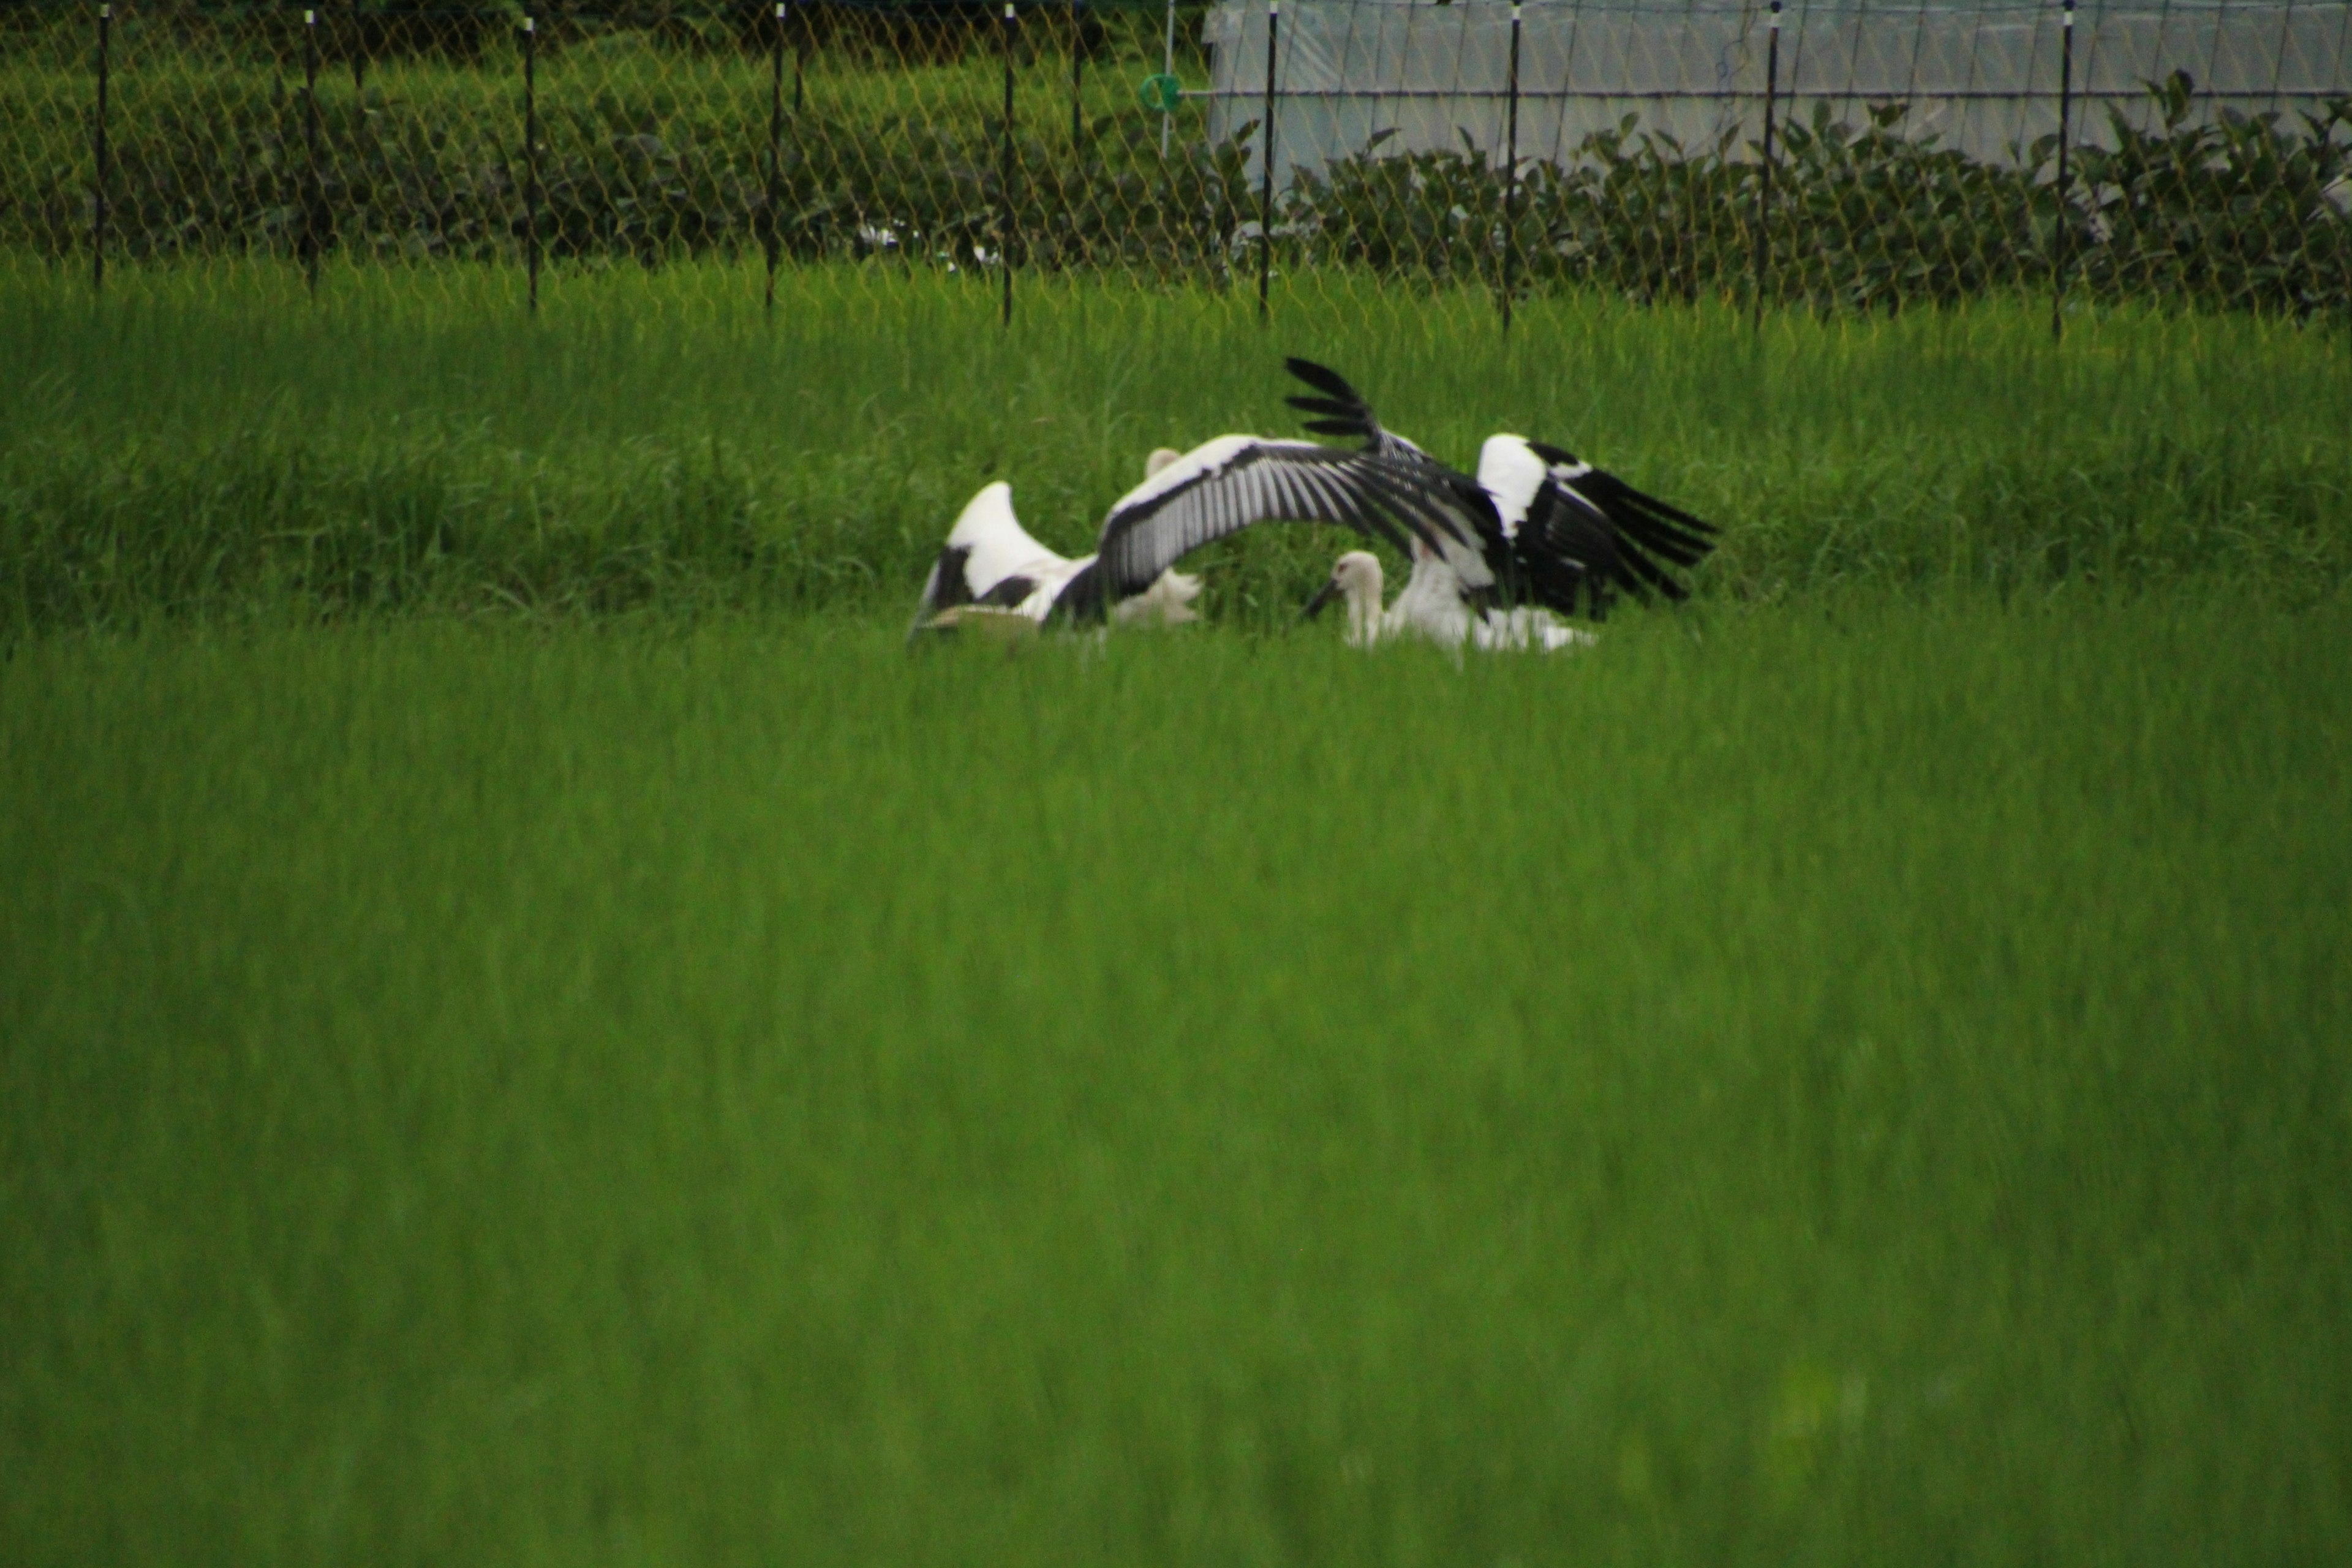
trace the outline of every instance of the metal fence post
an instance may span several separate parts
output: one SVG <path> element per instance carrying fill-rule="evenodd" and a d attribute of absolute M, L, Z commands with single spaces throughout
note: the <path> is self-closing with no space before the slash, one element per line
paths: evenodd
<path fill-rule="evenodd" d="M 1165 17 L 1165 33 L 1163 44 L 1163 76 L 1173 77 L 1173 40 L 1175 26 L 1175 0 L 1167 0 Z M 1172 117 L 1172 107 L 1163 110 L 1160 142 L 1160 153 L 1164 161 L 1168 153 Z"/>
<path fill-rule="evenodd" d="M 1082 100 L 1084 53 L 1083 15 L 1085 0 L 1070 0 L 1073 64 L 1071 84 L 1072 120 L 1071 142 L 1074 155 L 1079 151 L 1083 139 L 1083 119 Z"/>
<path fill-rule="evenodd" d="M 1084 157 L 1085 141 L 1082 92 L 1085 43 L 1084 18 L 1085 0 L 1070 0 L 1072 65 L 1071 89 L 1071 132 L 1070 153 L 1074 165 L 1070 177 L 1055 181 L 1060 237 L 1066 254 L 1084 254 L 1071 209 L 1071 185 L 1085 181 Z"/>
<path fill-rule="evenodd" d="M 782 73 L 787 0 L 776 0 L 771 53 L 771 110 L 769 123 L 764 247 L 766 269 L 763 308 L 772 315 L 773 310 L 781 235 L 781 170 Z"/>
<path fill-rule="evenodd" d="M 1278 0 L 1267 0 L 1268 18 L 1264 122 L 1261 133 L 1263 165 L 1262 173 L 1259 290 L 1259 319 L 1262 325 L 1268 321 L 1272 231 L 1272 210 L 1275 152 L 1276 76 L 1277 60 L 1278 22 Z"/>
<path fill-rule="evenodd" d="M 2063 341 L 2063 303 L 2065 289 L 2068 240 L 2068 160 L 2071 111 L 2074 8 L 2070 0 L 2062 13 L 2062 82 L 2057 166 L 2054 191 L 2053 342 Z"/>
<path fill-rule="evenodd" d="M 535 18 L 527 15 L 522 18 L 526 127 L 526 197 L 528 295 L 530 310 L 534 313 L 538 303 L 541 255 L 538 219 L 539 197 L 538 148 L 535 87 Z"/>
<path fill-rule="evenodd" d="M 1009 328 L 1013 306 L 1013 241 L 1016 220 L 1013 206 L 1014 140 L 1014 84 L 1013 36 L 1016 24 L 1014 0 L 1005 0 L 1003 16 L 1003 110 L 1000 163 L 1000 203 L 999 262 L 1002 271 L 1002 321 Z"/>
<path fill-rule="evenodd" d="M 1517 252 L 1516 211 L 1519 179 L 1517 153 L 1520 78 L 1521 10 L 1519 0 L 1513 0 L 1507 83 L 1507 182 L 1505 193 L 1505 244 L 1502 266 L 1501 326 L 1507 336 L 1511 324 Z"/>
<path fill-rule="evenodd" d="M 1767 86 L 1764 109 L 1762 155 L 1756 226 L 1754 330 L 1759 331 L 1769 288 L 1769 224 L 1774 157 L 1775 112 L 1777 105 L 1777 64 L 1782 0 L 1771 0 L 1768 30 Z"/>
<path fill-rule="evenodd" d="M 316 9 L 306 9 L 303 14 L 305 35 L 305 116 L 306 171 L 300 248 L 309 294 L 315 300 L 318 281 L 320 242 L 319 227 L 323 202 L 323 188 L 319 160 L 319 133 L 320 119 L 317 97 L 320 59 L 319 56 Z"/>
<path fill-rule="evenodd" d="M 93 132 L 96 166 L 92 233 L 92 277 L 94 292 L 103 292 L 105 246 L 108 216 L 109 170 L 108 122 L 111 5 L 100 5 L 97 35 L 97 90 Z"/>
<path fill-rule="evenodd" d="M 366 48 L 363 23 L 360 14 L 360 0 L 351 0 L 352 42 L 352 69 L 355 100 L 359 102 L 361 115 L 364 114 L 363 97 L 363 81 Z"/>

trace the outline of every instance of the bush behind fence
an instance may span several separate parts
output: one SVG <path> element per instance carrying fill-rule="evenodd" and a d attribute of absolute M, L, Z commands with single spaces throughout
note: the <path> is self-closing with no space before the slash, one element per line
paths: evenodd
<path fill-rule="evenodd" d="M 2147 83 L 2152 116 L 2095 104 L 2104 133 L 2071 136 L 2063 184 L 2056 134 L 1990 161 L 1940 144 L 1901 99 L 1784 108 L 1771 158 L 1741 129 L 1693 143 L 1645 125 L 1637 108 L 1558 158 L 1510 160 L 1492 144 L 1399 153 L 1381 134 L 1349 155 L 1292 166 L 1270 194 L 1256 180 L 1257 120 L 1211 141 L 1195 95 L 1154 114 L 1137 102 L 1139 76 L 1205 80 L 1198 12 L 1030 3 L 1007 25 L 994 5 L 923 4 L 601 11 L 550 5 L 527 37 L 508 11 L 360 7 L 321 12 L 118 7 L 105 42 L 106 113 L 100 117 L 98 12 L 16 5 L 0 41 L 0 250 L 147 264 L 230 257 L 648 267 L 709 256 L 866 262 L 878 288 L 897 268 L 1105 274 L 1223 287 L 1254 280 L 1262 261 L 1296 279 L 1339 268 L 1412 285 L 1477 282 L 1525 290 L 1588 286 L 1649 301 L 1723 297 L 1868 310 L 2054 285 L 2062 269 L 2090 297 L 2352 317 L 2352 92 L 2263 112 L 2201 113 L 2188 68 Z"/>

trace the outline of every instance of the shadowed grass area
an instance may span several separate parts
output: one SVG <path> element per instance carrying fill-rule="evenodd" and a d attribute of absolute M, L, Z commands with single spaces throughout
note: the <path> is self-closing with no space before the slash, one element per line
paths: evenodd
<path fill-rule="evenodd" d="M 656 634 L 425 624 L 27 640 L 0 675 L 0 1524 L 15 1563 L 2273 1563 L 2337 1561 L 2351 1545 L 2352 1101 L 2343 605 L 2269 615 L 2214 585 L 2004 611 L 1982 595 L 1622 619 L 1590 656 L 1479 660 L 1218 631 L 908 658 L 889 625 L 841 616 Z"/>
<path fill-rule="evenodd" d="M 1530 304 L 1506 344 L 1480 294 L 1419 295 L 1323 274 L 1278 289 L 1269 331 L 1247 297 L 1020 284 L 1011 332 L 997 325 L 995 284 L 849 268 L 788 273 L 772 320 L 761 315 L 757 268 L 553 276 L 539 320 L 524 317 L 517 276 L 454 268 L 407 279 L 330 271 L 314 306 L 290 269 L 259 267 L 130 276 L 94 306 L 72 279 L 21 270 L 0 280 L 0 354 L 23 372 L 0 389 L 0 626 L 126 626 L 153 617 L 514 608 L 552 615 L 909 602 L 955 510 L 986 479 L 1008 476 L 1034 532 L 1076 552 L 1150 449 L 1240 429 L 1295 433 L 1280 358 L 1291 352 L 1333 363 L 1366 388 L 1389 423 L 1460 464 L 1496 428 L 1549 437 L 1725 525 L 1708 589 L 1751 601 L 1828 591 L 2219 580 L 2288 603 L 2335 594 L 2351 564 L 2352 369 L 2339 335 L 2251 321 L 2086 315 L 2053 348 L 2042 305 L 1998 303 L 1872 322 L 1774 318 L 1757 337 L 1724 309 L 1641 310 L 1591 298 Z M 1262 624 L 1288 613 L 1327 569 L 1333 541 L 1273 530 L 1208 556 L 1215 612 Z"/>

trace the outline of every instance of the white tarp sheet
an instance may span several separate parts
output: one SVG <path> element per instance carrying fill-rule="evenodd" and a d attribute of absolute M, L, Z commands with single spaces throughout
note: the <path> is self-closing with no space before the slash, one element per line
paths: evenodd
<path fill-rule="evenodd" d="M 1463 147 L 1465 139 L 1498 160 L 1504 151 L 1511 22 L 1508 0 L 1284 0 L 1276 53 L 1276 177 L 1361 149 L 1377 132 L 1395 131 L 1383 153 Z M 1865 104 L 1893 100 L 1911 105 L 1904 126 L 1980 159 L 1999 160 L 2059 128 L 2061 7 L 1791 3 L 1784 6 L 1778 75 L 1780 115 L 1811 117 L 1816 101 L 1859 126 Z M 1632 6 L 1596 0 L 1530 0 L 1522 11 L 1518 148 L 1521 158 L 1568 161 L 1586 134 L 1638 113 L 1642 130 L 1672 134 L 1687 148 L 1736 130 L 1739 157 L 1761 132 L 1769 8 L 1763 3 Z M 2073 44 L 2077 144 L 2112 142 L 2105 109 L 2116 106 L 2140 125 L 2158 121 L 2140 84 L 2186 68 L 2200 92 L 2195 115 L 2306 107 L 2351 90 L 2352 4 L 2333 0 L 2108 5 L 2090 0 L 2077 8 Z M 1266 0 L 1228 0 L 1203 23 L 1213 68 L 1207 130 L 1217 140 L 1264 116 L 1267 42 Z"/>

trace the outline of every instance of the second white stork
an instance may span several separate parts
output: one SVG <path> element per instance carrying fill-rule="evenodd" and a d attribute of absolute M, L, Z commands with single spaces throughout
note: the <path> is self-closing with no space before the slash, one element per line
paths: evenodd
<path fill-rule="evenodd" d="M 1402 637 L 1419 637 L 1453 648 L 1466 646 L 1483 651 L 1529 649 L 1549 652 L 1590 646 L 1597 640 L 1593 633 L 1570 626 L 1541 606 L 1474 606 L 1444 561 L 1414 542 L 1412 575 L 1394 601 L 1383 607 L 1384 571 L 1377 556 L 1358 549 L 1339 555 L 1327 585 L 1307 609 L 1310 618 L 1332 601 L 1344 602 L 1348 616 L 1347 642 L 1359 648 Z"/>
<path fill-rule="evenodd" d="M 1462 548 L 1412 549 L 1412 574 L 1396 601 L 1378 616 L 1380 631 L 1360 636 L 1415 634 L 1454 646 L 1562 648 L 1591 640 L 1557 618 L 1580 611 L 1600 620 L 1621 594 L 1680 601 L 1689 593 L 1674 570 L 1694 566 L 1715 547 L 1715 527 L 1552 446 L 1515 435 L 1492 436 L 1483 446 L 1475 478 L 1453 469 L 1381 426 L 1363 397 L 1328 368 L 1294 357 L 1287 368 L 1317 393 L 1287 400 L 1315 416 L 1306 426 L 1315 433 L 1357 436 L 1370 448 L 1423 466 L 1473 521 L 1476 561 L 1465 563 Z M 1368 577 L 1378 604 L 1378 561 L 1343 558 L 1307 613 L 1344 597 L 1350 605 L 1351 636 Z"/>

